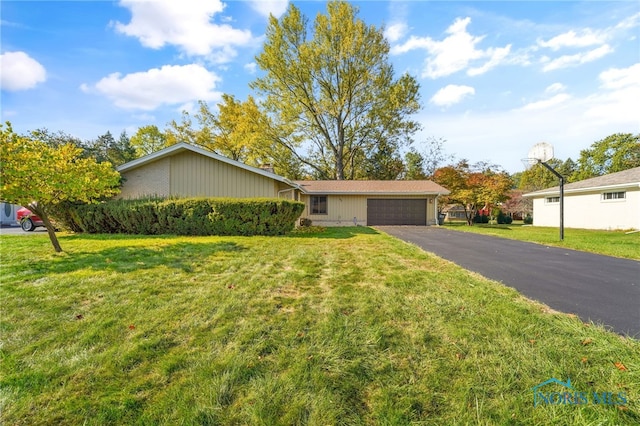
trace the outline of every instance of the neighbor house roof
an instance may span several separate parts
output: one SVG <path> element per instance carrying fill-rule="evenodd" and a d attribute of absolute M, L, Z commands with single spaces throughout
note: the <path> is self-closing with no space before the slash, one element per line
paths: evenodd
<path fill-rule="evenodd" d="M 605 190 L 612 190 L 628 188 L 640 187 L 640 167 L 634 168 L 602 176 L 592 178 L 564 185 L 564 193 L 575 193 Z M 535 198 L 550 195 L 559 194 L 559 186 L 549 188 L 525 194 L 523 194 L 523 197 Z"/>
<path fill-rule="evenodd" d="M 293 182 L 283 177 L 265 170 L 247 165 L 207 150 L 187 143 L 182 142 L 168 147 L 124 164 L 117 167 L 117 171 L 122 172 L 129 171 L 160 159 L 178 154 L 179 153 L 188 151 L 196 153 L 245 170 L 260 175 L 267 177 L 294 187 L 297 187 Z"/>
<path fill-rule="evenodd" d="M 311 194 L 339 194 L 394 195 L 444 195 L 449 194 L 449 191 L 441 186 L 429 180 L 409 180 L 405 181 L 395 180 L 391 181 L 371 180 L 327 180 L 323 181 L 294 181 L 304 193 Z"/>

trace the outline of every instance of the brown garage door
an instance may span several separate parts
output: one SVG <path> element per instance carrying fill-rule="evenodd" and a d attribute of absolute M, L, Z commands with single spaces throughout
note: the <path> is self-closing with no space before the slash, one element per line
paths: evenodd
<path fill-rule="evenodd" d="M 367 199 L 367 225 L 373 226 L 378 225 L 426 225 L 426 213 L 427 199 Z"/>

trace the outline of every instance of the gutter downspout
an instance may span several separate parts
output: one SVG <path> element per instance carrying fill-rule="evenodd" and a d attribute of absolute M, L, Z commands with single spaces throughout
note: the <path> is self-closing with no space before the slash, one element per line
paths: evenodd
<path fill-rule="evenodd" d="M 281 193 L 283 193 L 289 191 L 293 191 L 297 188 L 287 188 L 289 189 L 285 189 L 278 191 L 277 196 L 277 198 L 281 198 Z"/>

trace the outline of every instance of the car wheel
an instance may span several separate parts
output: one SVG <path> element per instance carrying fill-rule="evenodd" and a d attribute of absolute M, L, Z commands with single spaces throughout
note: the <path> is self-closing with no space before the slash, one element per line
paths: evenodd
<path fill-rule="evenodd" d="M 35 226 L 33 222 L 30 218 L 25 218 L 27 219 L 23 219 L 21 223 L 21 228 L 24 230 L 22 231 L 30 232 L 34 231 L 36 227 Z"/>

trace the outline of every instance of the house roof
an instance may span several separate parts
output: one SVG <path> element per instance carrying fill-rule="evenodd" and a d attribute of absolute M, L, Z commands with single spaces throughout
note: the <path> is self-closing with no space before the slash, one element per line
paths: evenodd
<path fill-rule="evenodd" d="M 381 195 L 444 195 L 449 194 L 449 191 L 441 186 L 429 180 L 409 180 L 405 181 L 397 180 L 389 180 L 385 181 L 377 180 L 326 180 L 324 181 L 294 181 L 304 193 L 311 194 L 341 194 L 345 195 L 352 194 Z"/>
<path fill-rule="evenodd" d="M 592 178 L 564 185 L 564 193 L 576 193 L 603 190 L 612 190 L 619 189 L 640 187 L 640 167 L 634 168 L 602 176 Z M 535 198 L 550 195 L 555 195 L 559 194 L 559 186 L 552 187 L 522 195 L 525 197 Z"/>
<path fill-rule="evenodd" d="M 404 195 L 449 194 L 448 190 L 433 182 L 427 180 L 405 181 L 297 181 L 293 182 L 288 179 L 271 172 L 236 161 L 197 146 L 181 142 L 116 167 L 119 172 L 124 172 L 136 169 L 152 162 L 184 152 L 193 152 L 242 169 L 273 179 L 310 194 L 367 194 L 390 195 Z"/>
<path fill-rule="evenodd" d="M 122 172 L 132 170 L 163 158 L 175 155 L 182 152 L 190 151 L 245 170 L 263 176 L 267 177 L 294 187 L 297 187 L 294 183 L 287 179 L 274 173 L 239 162 L 213 152 L 187 143 L 181 142 L 150 154 L 121 165 L 117 167 L 117 171 Z"/>

